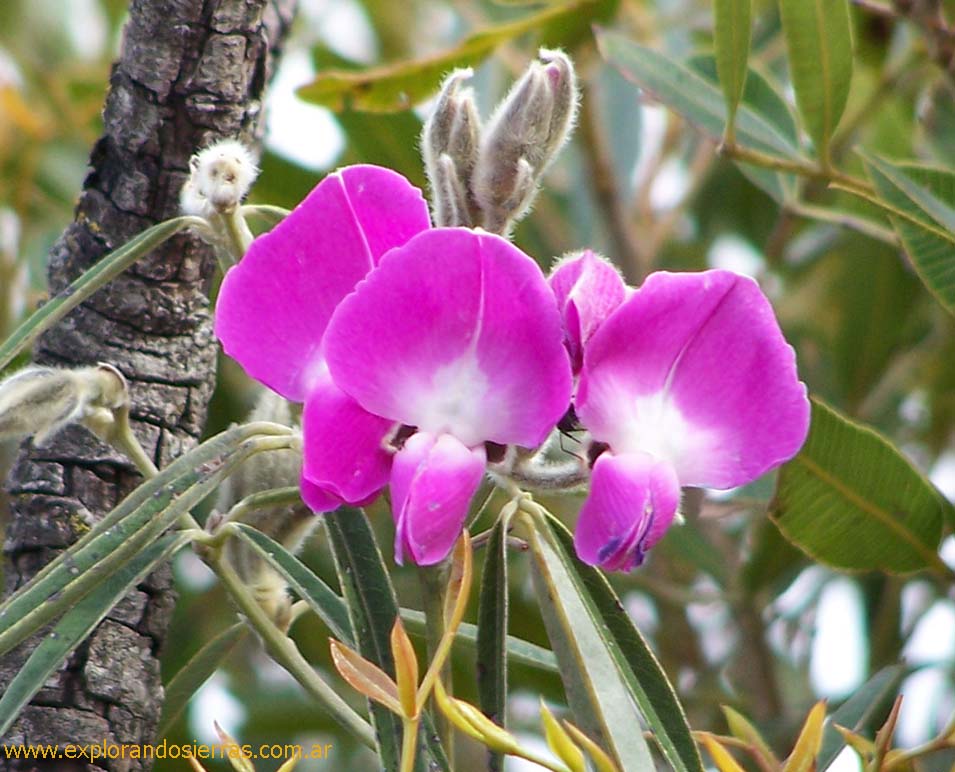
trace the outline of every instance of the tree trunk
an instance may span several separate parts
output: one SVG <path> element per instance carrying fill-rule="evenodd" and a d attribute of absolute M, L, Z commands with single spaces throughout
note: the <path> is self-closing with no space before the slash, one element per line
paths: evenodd
<path fill-rule="evenodd" d="M 114 67 L 104 111 L 105 132 L 95 146 L 74 219 L 51 251 L 48 272 L 50 292 L 54 294 L 103 256 L 148 226 L 177 213 L 178 197 L 192 152 L 218 138 L 241 137 L 253 144 L 259 139 L 262 101 L 277 52 L 290 26 L 294 0 L 133 0 L 120 60 Z M 178 237 L 146 258 L 83 305 L 39 341 L 33 356 L 38 363 L 68 367 L 106 361 L 121 370 L 130 383 L 136 434 L 160 467 L 198 441 L 215 380 L 216 349 L 206 300 L 214 265 L 210 250 L 191 237 Z M 158 658 L 175 600 L 167 566 L 126 597 L 34 698 L 4 743 L 152 743 L 163 699 Z M 25 447 L 10 474 L 11 515 L 4 549 L 6 593 L 20 586 L 134 488 L 140 479 L 129 462 L 78 427 L 70 427 L 46 448 Z M 0 692 L 14 675 L 35 644 L 32 640 L 0 661 Z M 68 762 L 18 762 L 0 758 L 0 770 L 69 770 Z M 127 760 L 77 764 L 73 769 L 141 770 L 151 764 Z"/>

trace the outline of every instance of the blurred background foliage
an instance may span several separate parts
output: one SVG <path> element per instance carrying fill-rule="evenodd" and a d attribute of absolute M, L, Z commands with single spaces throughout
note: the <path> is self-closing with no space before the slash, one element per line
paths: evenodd
<path fill-rule="evenodd" d="M 251 201 L 291 207 L 332 167 L 359 161 L 389 165 L 424 186 L 417 136 L 439 76 L 453 65 L 474 64 L 477 97 L 485 116 L 541 45 L 562 46 L 575 57 L 584 89 L 576 137 L 549 173 L 533 213 L 516 230 L 515 241 L 544 265 L 567 251 L 591 247 L 611 257 L 634 283 L 651 270 L 733 269 L 757 277 L 773 301 L 811 393 L 890 438 L 949 498 L 955 496 L 955 322 L 919 279 L 880 209 L 822 180 L 744 168 L 719 153 L 717 141 L 637 88 L 600 56 L 592 25 L 612 29 L 674 61 L 686 61 L 714 82 L 712 6 L 708 0 L 613 0 L 527 3 L 468 0 L 303 0 L 294 35 L 272 94 L 262 172 Z M 955 708 L 955 607 L 951 589 L 927 575 L 843 574 L 816 563 L 785 540 L 767 515 L 774 480 L 765 479 L 727 495 L 686 494 L 686 526 L 672 529 L 641 570 L 612 580 L 639 627 L 652 641 L 696 729 L 726 730 L 720 705 L 732 705 L 761 727 L 779 754 L 785 754 L 812 702 L 824 696 L 837 706 L 880 669 L 905 659 L 900 689 L 905 696 L 897 740 L 911 746 L 935 735 Z M 122 0 L 5 0 L 0 6 L 0 334 L 42 298 L 45 253 L 70 218 L 89 150 L 99 132 L 102 101 L 125 12 Z M 854 149 L 951 168 L 955 165 L 955 35 L 944 22 L 955 17 L 955 3 L 859 0 L 851 5 L 855 65 L 846 110 L 830 144 L 833 160 L 845 173 L 864 179 L 864 162 Z M 310 707 L 298 687 L 246 637 L 170 731 L 170 743 L 210 739 L 215 719 L 243 742 L 333 742 L 335 769 L 358 769 L 369 763 Z M 170 676 L 235 617 L 200 561 L 187 554 L 177 565 L 181 598 L 163 662 Z M 753 7 L 752 72 L 744 101 L 758 101 L 796 142 L 797 118 L 776 0 L 756 0 Z M 559 706 L 564 699 L 557 675 L 516 666 L 511 673 L 511 728 L 537 733 L 537 694 Z M 511 633 L 546 646 L 547 641 L 521 554 L 511 555 Z M 224 360 L 209 433 L 243 417 L 256 394 L 237 366 Z M 307 658 L 330 670 L 327 633 L 315 617 L 304 617 L 294 631 Z M 410 77 L 374 101 L 350 72 L 398 73 L 411 61 Z M 473 652 L 463 647 L 455 654 L 457 696 L 475 701 Z M 334 584 L 329 554 L 320 534 L 307 549 L 306 561 Z M 312 85 L 305 94 L 335 110 L 304 103 L 292 92 L 331 70 L 344 73 L 338 87 Z M 413 569 L 394 572 L 402 606 L 419 607 Z M 392 525 L 384 501 L 370 508 L 383 545 L 392 544 Z M 580 501 L 556 499 L 543 502 L 565 517 L 573 514 Z M 950 535 L 942 545 L 943 559 L 955 565 L 955 542 Z M 327 761 L 302 762 L 302 771 L 332 768 Z M 941 755 L 928 768 L 951 768 L 952 758 Z M 487 513 L 471 532 L 493 521 Z M 859 767 L 846 755 L 843 769 Z M 488 512 L 505 501 L 499 493 Z"/>

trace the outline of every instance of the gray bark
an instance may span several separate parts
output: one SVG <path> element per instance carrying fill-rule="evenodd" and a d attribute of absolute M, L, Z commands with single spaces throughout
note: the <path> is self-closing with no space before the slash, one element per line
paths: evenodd
<path fill-rule="evenodd" d="M 148 226 L 177 213 L 177 194 L 186 176 L 190 154 L 219 137 L 241 137 L 254 144 L 260 136 L 261 101 L 278 51 L 290 24 L 294 0 L 133 0 L 120 61 L 114 66 L 104 110 L 104 134 L 95 146 L 74 219 L 51 251 L 48 274 L 51 293 L 55 293 L 104 255 Z M 203 428 L 215 377 L 216 344 L 211 330 L 207 296 L 214 265 L 210 250 L 191 237 L 180 237 L 154 252 L 68 317 L 38 343 L 33 357 L 40 363 L 64 366 L 109 362 L 121 370 L 130 383 L 136 434 L 160 467 L 196 442 Z M 168 567 L 157 572 L 126 598 L 41 690 L 4 743 L 152 743 L 163 698 L 157 658 L 175 601 Z M 5 591 L 15 590 L 134 488 L 139 479 L 131 464 L 82 429 L 71 426 L 46 448 L 24 447 L 8 479 L 11 515 L 4 548 Z M 28 642 L 0 661 L 0 690 L 12 678 L 36 642 Z M 69 769 L 66 761 L 20 763 L 0 758 L 0 770 Z M 78 765 L 75 769 L 140 770 L 148 765 L 127 760 Z"/>

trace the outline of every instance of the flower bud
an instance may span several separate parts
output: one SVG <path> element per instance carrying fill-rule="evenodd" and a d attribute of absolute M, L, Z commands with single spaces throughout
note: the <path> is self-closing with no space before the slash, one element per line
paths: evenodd
<path fill-rule="evenodd" d="M 252 494 L 270 489 L 298 486 L 302 462 L 300 451 L 295 450 L 277 450 L 255 455 L 243 463 L 220 487 L 215 509 L 221 513 L 228 512 L 233 505 Z M 271 618 L 281 623 L 287 623 L 290 604 L 285 580 L 251 548 L 237 539 L 227 541 L 226 554 L 236 571 Z M 300 502 L 254 510 L 241 520 L 281 543 L 290 552 L 298 551 L 319 522 L 309 508 Z M 288 403 L 275 393 L 264 389 L 249 417 L 250 421 L 268 421 L 285 425 L 293 425 Z"/>
<path fill-rule="evenodd" d="M 114 423 L 114 411 L 127 404 L 127 382 L 117 369 L 107 364 L 100 365 L 69 370 L 38 366 L 26 368 L 0 383 L 0 439 L 32 436 L 35 445 L 43 446 L 57 433 L 71 423 L 82 423 L 102 437 Z"/>
<path fill-rule="evenodd" d="M 477 158 L 480 129 L 480 119 L 471 88 L 462 88 L 461 84 L 473 76 L 473 70 L 468 68 L 455 70 L 445 79 L 434 110 L 424 126 L 422 134 L 422 151 L 432 193 L 435 224 L 439 226 L 468 226 L 476 222 L 477 207 L 470 192 L 469 184 Z"/>
<path fill-rule="evenodd" d="M 190 175 L 180 194 L 180 204 L 182 213 L 208 218 L 215 214 L 233 212 L 248 192 L 259 171 L 249 150 L 238 140 L 222 140 L 194 155 L 190 161 Z"/>
<path fill-rule="evenodd" d="M 538 181 L 568 137 L 576 115 L 578 92 L 573 65 L 563 52 L 541 49 L 538 62 L 533 63 L 496 109 L 483 135 L 472 182 L 473 194 L 482 211 L 484 227 L 493 232 L 503 233 L 528 210 L 536 193 Z"/>

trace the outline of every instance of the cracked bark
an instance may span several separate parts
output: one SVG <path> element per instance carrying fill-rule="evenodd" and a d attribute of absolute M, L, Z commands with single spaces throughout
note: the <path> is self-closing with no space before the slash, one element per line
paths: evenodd
<path fill-rule="evenodd" d="M 240 136 L 254 144 L 260 137 L 261 98 L 290 23 L 295 0 L 133 0 L 120 60 L 114 65 L 104 111 L 104 134 L 95 145 L 74 220 L 53 247 L 48 262 L 49 291 L 54 294 L 100 258 L 148 226 L 174 214 L 191 153 L 216 138 Z M 90 299 L 39 341 L 33 356 L 38 363 L 66 366 L 108 362 L 119 368 L 130 382 L 136 434 L 160 467 L 198 441 L 214 384 L 216 351 L 206 299 L 214 266 L 210 250 L 191 237 L 177 237 Z M 7 743 L 148 743 L 154 740 L 162 699 L 158 658 L 175 599 L 167 566 L 125 598 L 39 692 L 3 741 Z M 8 478 L 11 512 L 4 550 L 5 592 L 18 588 L 135 487 L 139 479 L 131 464 L 82 429 L 72 426 L 46 448 L 24 447 Z M 0 770 L 142 770 L 150 764 L 127 760 L 86 762 L 69 767 L 66 762 L 18 762 L 0 758 Z M 36 642 L 28 642 L 0 661 L 0 690 L 12 678 Z"/>

